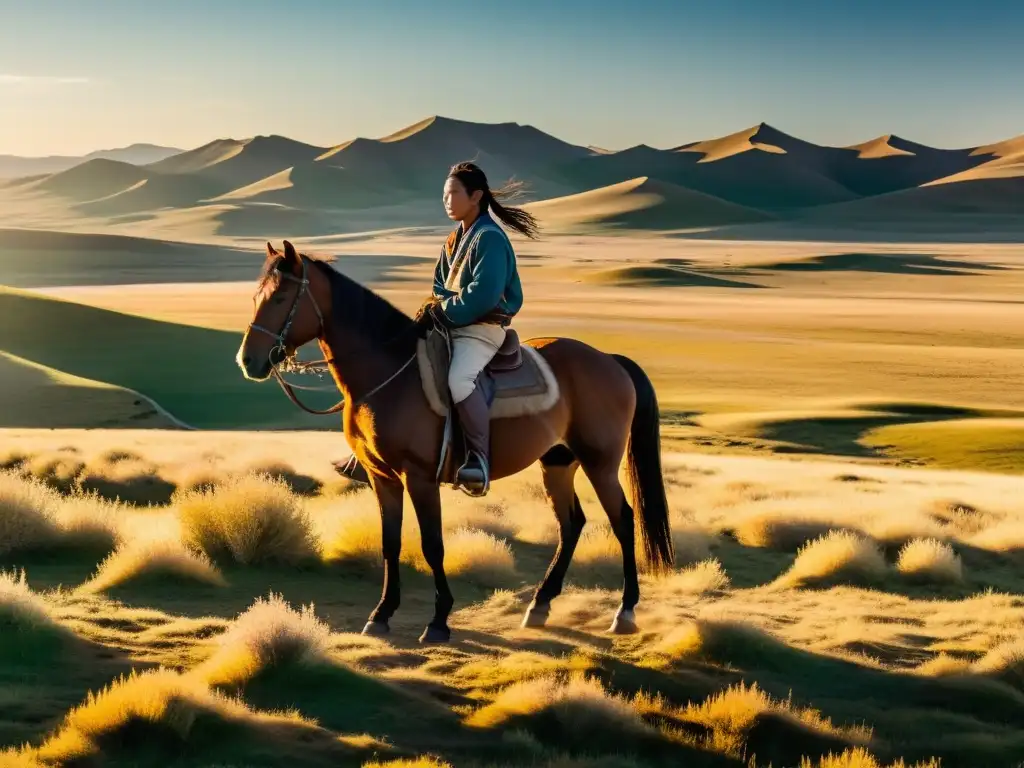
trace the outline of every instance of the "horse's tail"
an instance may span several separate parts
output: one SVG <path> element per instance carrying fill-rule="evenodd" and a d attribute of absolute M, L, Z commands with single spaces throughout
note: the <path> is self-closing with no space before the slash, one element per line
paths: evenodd
<path fill-rule="evenodd" d="M 622 355 L 613 356 L 628 373 L 636 391 L 636 407 L 627 444 L 627 469 L 633 497 L 633 506 L 641 521 L 641 539 L 647 564 L 655 570 L 672 567 L 674 556 L 669 517 L 669 512 L 661 464 L 660 416 L 657 398 L 652 382 L 642 368 L 634 361 Z"/>

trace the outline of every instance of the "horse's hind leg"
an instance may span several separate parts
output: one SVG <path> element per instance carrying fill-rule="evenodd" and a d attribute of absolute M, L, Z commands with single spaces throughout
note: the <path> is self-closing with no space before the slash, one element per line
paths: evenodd
<path fill-rule="evenodd" d="M 627 499 L 618 476 L 619 455 L 606 454 L 597 460 L 584 462 L 583 469 L 595 491 L 603 508 L 608 516 L 612 529 L 622 549 L 624 582 L 622 603 L 609 631 L 618 634 L 629 634 L 637 631 L 634 610 L 639 600 L 639 587 L 635 548 L 634 511 Z"/>
<path fill-rule="evenodd" d="M 567 449 L 563 454 L 545 456 L 542 460 L 542 476 L 545 492 L 555 513 L 559 528 L 559 541 L 555 554 L 522 622 L 523 627 L 543 627 L 548 617 L 551 601 L 561 593 L 565 576 L 586 521 L 581 505 L 574 489 L 574 479 L 580 464 Z"/>

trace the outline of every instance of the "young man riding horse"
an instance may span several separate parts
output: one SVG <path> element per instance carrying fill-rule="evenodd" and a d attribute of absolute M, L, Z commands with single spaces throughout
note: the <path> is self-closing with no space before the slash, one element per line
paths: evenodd
<path fill-rule="evenodd" d="M 490 482 L 489 462 L 490 420 L 489 406 L 478 377 L 505 340 L 505 330 L 522 307 L 523 294 L 513 247 L 506 233 L 490 215 L 489 209 L 507 226 L 531 238 L 536 236 L 537 225 L 531 214 L 519 208 L 503 206 L 496 198 L 507 196 L 510 187 L 492 192 L 484 172 L 473 163 L 465 162 L 451 167 L 445 183 L 443 202 L 448 218 L 460 223 L 443 244 L 434 272 L 433 294 L 423 306 L 416 318 L 419 324 L 435 323 L 448 328 L 452 342 L 452 355 L 448 378 L 449 389 L 467 442 L 467 462 L 457 470 L 457 483 L 473 496 L 487 494 Z M 334 465 L 338 472 L 358 482 L 368 482 L 365 470 L 354 455 Z"/>

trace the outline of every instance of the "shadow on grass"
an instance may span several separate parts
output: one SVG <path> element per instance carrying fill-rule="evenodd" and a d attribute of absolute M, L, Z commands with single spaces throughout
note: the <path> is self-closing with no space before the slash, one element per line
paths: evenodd
<path fill-rule="evenodd" d="M 664 674 L 692 680 L 695 673 L 707 675 L 724 668 L 749 684 L 753 682 L 777 699 L 790 699 L 795 706 L 811 706 L 839 723 L 865 723 L 875 731 L 873 751 L 890 759 L 925 760 L 933 756 L 941 757 L 944 766 L 995 765 L 1015 747 L 1020 722 L 1024 716 L 1024 692 L 1002 682 L 977 675 L 934 677 L 866 666 L 850 660 L 797 648 L 748 626 L 728 623 L 705 625 L 696 651 L 674 661 Z M 972 737 L 976 743 L 989 739 L 986 747 L 965 752 L 956 742 Z"/>
<path fill-rule="evenodd" d="M 758 438 L 784 444 L 774 447 L 774 452 L 792 454 L 821 454 L 857 457 L 878 457 L 884 455 L 885 446 L 869 447 L 862 442 L 865 436 L 872 431 L 883 427 L 986 416 L 990 413 L 974 409 L 915 403 L 890 403 L 859 406 L 864 416 L 812 416 L 767 422 L 758 429 Z"/>
<path fill-rule="evenodd" d="M 987 271 L 1003 271 L 1004 267 L 984 263 L 939 257 L 928 254 L 893 253 L 889 254 L 865 253 L 846 253 L 816 256 L 808 259 L 762 264 L 749 268 L 751 272 L 775 271 L 782 272 L 858 272 L 912 275 L 941 275 L 954 276 L 977 275 Z"/>

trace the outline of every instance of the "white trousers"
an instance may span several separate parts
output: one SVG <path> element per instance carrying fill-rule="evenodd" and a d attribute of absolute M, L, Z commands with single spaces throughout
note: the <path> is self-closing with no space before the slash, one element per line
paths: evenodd
<path fill-rule="evenodd" d="M 475 388 L 477 376 L 490 361 L 499 349 L 505 338 L 505 329 L 498 325 L 480 323 L 451 330 L 452 342 L 452 358 L 448 378 L 449 387 L 454 402 L 458 403 L 469 397 Z"/>

